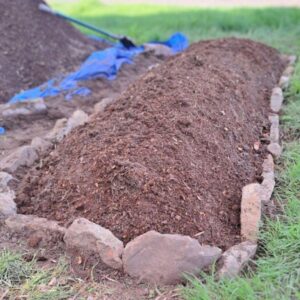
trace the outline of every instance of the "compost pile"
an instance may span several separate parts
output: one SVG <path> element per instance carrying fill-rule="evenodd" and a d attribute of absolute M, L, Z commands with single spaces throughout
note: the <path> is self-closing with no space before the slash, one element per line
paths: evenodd
<path fill-rule="evenodd" d="M 66 225 L 80 215 L 109 229 L 117 236 L 126 242 L 151 229 L 164 233 L 180 233 L 197 237 L 199 241 L 226 248 L 240 240 L 240 211 L 241 191 L 243 186 L 259 179 L 262 161 L 265 157 L 265 145 L 261 144 L 259 149 L 253 147 L 264 135 L 267 125 L 268 104 L 271 92 L 283 69 L 283 64 L 277 51 L 262 44 L 251 41 L 232 38 L 201 42 L 193 45 L 184 53 L 153 69 L 133 84 L 119 97 L 118 101 L 96 117 L 88 124 L 76 130 L 66 138 L 43 164 L 29 172 L 21 184 L 17 196 L 20 213 L 33 214 L 57 220 Z"/>
<path fill-rule="evenodd" d="M 71 71 L 83 61 L 95 48 L 92 42 L 69 24 L 58 18 L 39 11 L 38 5 L 44 1 L 36 0 L 0 0 L 0 30 L 1 34 L 0 51 L 0 103 L 8 101 L 14 94 L 26 89 L 37 86 L 57 75 L 67 71 Z"/>

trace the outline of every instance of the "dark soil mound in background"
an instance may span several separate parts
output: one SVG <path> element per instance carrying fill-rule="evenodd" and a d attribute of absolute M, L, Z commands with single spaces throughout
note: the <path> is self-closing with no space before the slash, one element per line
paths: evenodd
<path fill-rule="evenodd" d="M 262 137 L 267 125 L 267 114 L 270 94 L 284 67 L 276 50 L 249 40 L 225 39 L 196 43 L 188 50 L 149 72 L 122 94 L 118 101 L 88 124 L 76 130 L 63 141 L 46 161 L 24 179 L 17 195 L 20 213 L 34 214 L 58 220 L 67 225 L 78 216 L 83 216 L 109 229 L 125 242 L 151 229 L 164 233 L 180 233 L 198 237 L 200 242 L 212 244 L 226 248 L 239 240 L 241 190 L 244 185 L 257 180 L 261 171 L 260 167 L 265 154 L 264 145 L 257 152 L 253 148 L 254 143 Z"/>
<path fill-rule="evenodd" d="M 0 0 L 0 30 L 1 34 L 0 41 L 0 103 L 8 101 L 14 94 L 22 90 L 37 86 L 56 75 L 64 72 L 73 70 L 74 66 L 78 65 L 95 49 L 92 42 L 69 24 L 61 19 L 39 11 L 38 5 L 44 1 L 36 0 Z"/>

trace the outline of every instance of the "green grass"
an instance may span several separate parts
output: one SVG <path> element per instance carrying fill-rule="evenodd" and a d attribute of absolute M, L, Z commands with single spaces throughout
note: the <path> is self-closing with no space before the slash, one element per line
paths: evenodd
<path fill-rule="evenodd" d="M 173 32 L 180 31 L 187 35 L 191 41 L 197 41 L 202 39 L 217 38 L 227 36 L 246 37 L 253 38 L 259 41 L 265 42 L 285 52 L 294 53 L 300 48 L 300 10 L 291 8 L 245 9 L 210 9 L 186 8 L 146 5 L 102 5 L 96 0 L 85 0 L 73 5 L 57 0 L 51 0 L 50 2 L 57 9 L 100 27 L 116 33 L 126 34 L 133 38 L 140 43 L 153 40 L 163 40 L 169 37 Z"/>
<path fill-rule="evenodd" d="M 288 101 L 281 119 L 286 136 L 285 149 L 280 165 L 276 197 L 283 205 L 283 214 L 274 219 L 265 221 L 265 225 L 260 237 L 261 246 L 260 256 L 256 261 L 254 270 L 234 280 L 224 280 L 216 283 L 211 275 L 203 275 L 203 281 L 192 280 L 189 286 L 182 291 L 186 300 L 217 299 L 223 300 L 286 299 L 300 299 L 300 169 L 300 64 L 298 63 L 291 87 L 286 94 Z M 50 0 L 54 7 L 73 16 L 116 33 L 122 33 L 130 36 L 140 43 L 152 40 L 163 40 L 176 31 L 181 31 L 189 37 L 190 41 L 231 36 L 251 38 L 258 41 L 264 42 L 286 53 L 292 53 L 300 56 L 300 10 L 291 8 L 257 9 L 211 9 L 185 8 L 145 5 L 101 5 L 97 0 L 82 0 L 73 5 L 56 0 Z M 46 298 L 40 294 L 36 287 L 50 281 L 48 273 L 43 274 L 37 273 L 32 277 L 30 269 L 22 269 L 20 275 L 15 274 L 16 268 L 14 264 L 3 262 L 0 256 L 0 281 L 8 286 L 23 280 L 22 288 L 37 299 L 65 299 L 60 296 L 68 293 L 66 289 L 54 291 L 53 296 Z M 16 267 L 19 263 L 19 257 L 17 257 Z"/>
<path fill-rule="evenodd" d="M 38 300 L 61 300 L 68 299 L 75 294 L 75 289 L 65 282 L 67 277 L 66 266 L 63 262 L 58 263 L 58 265 L 52 268 L 41 269 L 34 260 L 30 262 L 23 260 L 20 254 L 5 250 L 0 253 L 0 295 L 5 292 L 9 300 L 19 299 Z"/>

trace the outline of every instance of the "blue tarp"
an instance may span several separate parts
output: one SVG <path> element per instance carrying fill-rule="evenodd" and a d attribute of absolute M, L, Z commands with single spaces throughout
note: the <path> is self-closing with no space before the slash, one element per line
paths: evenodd
<path fill-rule="evenodd" d="M 121 44 L 116 44 L 114 46 L 101 51 L 97 51 L 91 54 L 85 62 L 80 67 L 76 72 L 71 73 L 64 77 L 52 79 L 40 86 L 20 93 L 14 96 L 9 102 L 14 103 L 32 99 L 51 97 L 63 93 L 68 101 L 75 95 L 87 96 L 92 91 L 85 87 L 78 87 L 78 82 L 102 77 L 111 80 L 115 79 L 119 69 L 125 63 L 132 63 L 134 56 L 144 51 L 144 47 L 142 46 L 129 49 L 125 49 Z M 164 42 L 153 42 L 165 45 L 171 48 L 174 54 L 182 51 L 188 47 L 188 40 L 182 33 L 176 33 Z"/>
<path fill-rule="evenodd" d="M 4 135 L 5 133 L 5 128 L 4 127 L 0 127 L 0 135 Z"/>

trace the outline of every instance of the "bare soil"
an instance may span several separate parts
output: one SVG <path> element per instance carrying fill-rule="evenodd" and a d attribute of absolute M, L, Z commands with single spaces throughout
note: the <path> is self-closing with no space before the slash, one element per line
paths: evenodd
<path fill-rule="evenodd" d="M 35 87 L 56 76 L 74 70 L 93 51 L 97 48 L 101 49 L 105 47 L 104 45 L 91 41 L 72 26 L 66 22 L 54 16 L 39 11 L 38 5 L 44 1 L 38 0 L 0 0 L 0 30 L 1 34 L 0 51 L 0 103 L 6 102 L 14 95 L 22 90 Z"/>
<path fill-rule="evenodd" d="M 262 44 L 251 41 L 232 38 L 195 43 L 185 52 L 154 68 L 133 84 L 103 113 L 98 114 L 93 121 L 71 133 L 43 163 L 30 171 L 20 185 L 17 195 L 19 213 L 32 214 L 57 220 L 66 225 L 70 224 L 77 216 L 82 216 L 107 228 L 125 242 L 151 229 L 164 233 L 180 233 L 197 237 L 200 242 L 226 248 L 240 241 L 240 204 L 242 186 L 260 179 L 262 161 L 265 156 L 265 133 L 268 129 L 267 118 L 269 100 L 272 89 L 278 81 L 284 66 L 277 51 Z M 260 143 L 259 149 L 253 147 Z"/>

